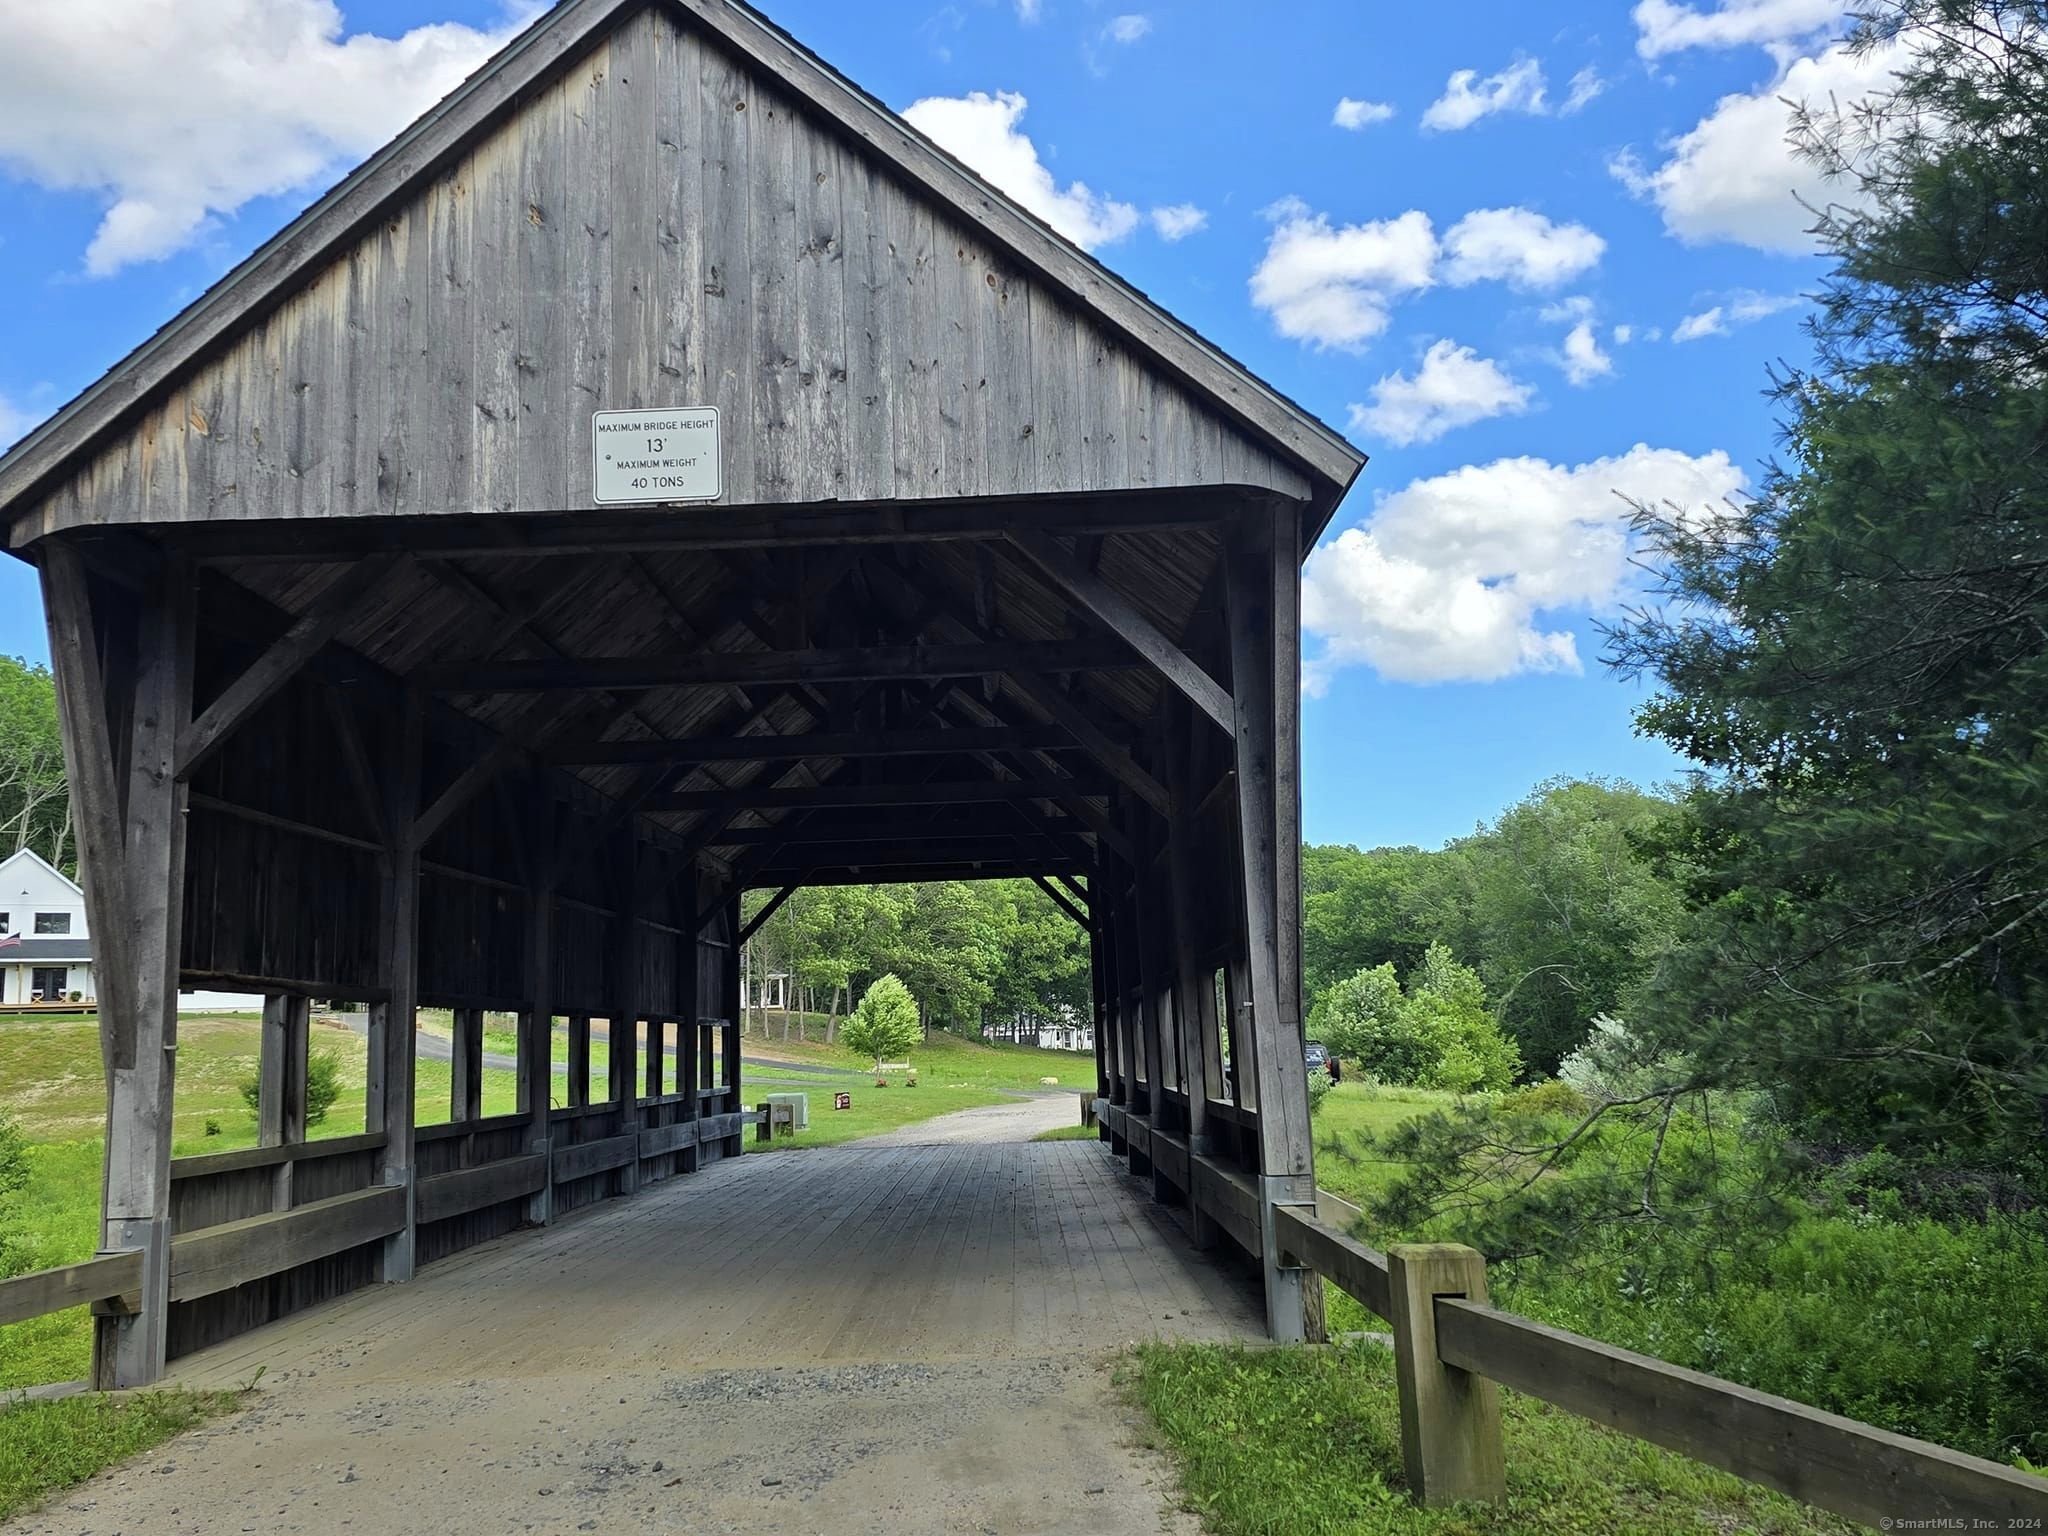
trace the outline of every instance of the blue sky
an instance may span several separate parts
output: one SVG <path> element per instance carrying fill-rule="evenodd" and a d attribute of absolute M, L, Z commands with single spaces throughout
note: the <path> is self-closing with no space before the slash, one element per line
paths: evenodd
<path fill-rule="evenodd" d="M 1310 0 L 1260 7 L 1191 0 L 772 0 L 770 17 L 919 124 L 1197 329 L 1357 441 L 1373 459 L 1308 570 L 1307 835 L 1318 841 L 1433 844 L 1462 833 L 1555 773 L 1666 779 L 1683 765 L 1630 729 L 1640 691 L 1602 668 L 1596 624 L 1630 598 L 1621 494 L 1699 504 L 1752 484 L 1774 441 L 1765 366 L 1804 358 L 1800 298 L 1821 276 L 1796 196 L 1820 194 L 1811 172 L 1785 151 L 1783 96 L 1849 98 L 1881 77 L 1882 63 L 1843 54 L 1835 0 L 1652 0 L 1549 6 L 1469 0 L 1454 7 Z M 0 443 L 87 385 L 487 53 L 519 18 L 478 0 L 79 0 L 0 15 L 0 285 L 10 296 L 0 340 Z M 0 650 L 41 658 L 46 649 L 31 571 L 0 561 Z"/>

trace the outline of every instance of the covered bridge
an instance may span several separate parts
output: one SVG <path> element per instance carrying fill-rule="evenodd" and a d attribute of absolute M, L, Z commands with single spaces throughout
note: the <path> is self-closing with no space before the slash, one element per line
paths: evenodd
<path fill-rule="evenodd" d="M 1275 1207 L 1314 1199 L 1299 1020 L 1298 565 L 1363 463 L 1355 449 L 1100 267 L 754 13 L 731 0 L 568 0 L 0 462 L 0 515 L 11 551 L 40 568 L 98 959 L 109 1104 L 103 1247 L 137 1256 L 137 1284 L 101 1304 L 100 1381 L 146 1383 L 172 1358 L 301 1307 L 739 1150 L 743 1104 L 737 1018 L 740 895 L 751 888 L 1006 875 L 1038 877 L 1092 934 L 1103 1134 L 1208 1243 L 1235 1243 L 1263 1262 L 1270 1331 L 1299 1336 L 1303 1288 L 1275 1242 Z M 174 1161 L 170 1134 L 180 985 L 265 993 L 261 1149 Z M 305 1143 L 307 1001 L 340 997 L 372 1010 L 365 1134 Z M 416 1127 L 414 1010 L 456 1011 L 453 1123 Z M 480 1117 L 482 1011 L 519 1015 L 520 1111 Z M 565 1018 L 571 1044 L 564 1107 L 551 1106 L 550 1034 Z M 590 1019 L 611 1021 L 610 1081 L 590 1082 Z"/>

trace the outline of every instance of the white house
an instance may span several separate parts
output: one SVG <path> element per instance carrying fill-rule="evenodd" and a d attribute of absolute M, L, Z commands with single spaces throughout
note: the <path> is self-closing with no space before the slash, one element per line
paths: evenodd
<path fill-rule="evenodd" d="M 88 920 L 82 888 L 31 849 L 23 849 L 0 861 L 0 1009 L 39 1003 L 94 1002 L 96 995 Z M 245 994 L 194 992 L 181 994 L 180 1008 L 222 1012 L 260 1011 L 262 998 Z"/>
<path fill-rule="evenodd" d="M 0 862 L 0 1006 L 69 1001 L 74 993 L 87 1002 L 94 997 L 91 953 L 82 888 L 32 850 L 24 848 Z"/>

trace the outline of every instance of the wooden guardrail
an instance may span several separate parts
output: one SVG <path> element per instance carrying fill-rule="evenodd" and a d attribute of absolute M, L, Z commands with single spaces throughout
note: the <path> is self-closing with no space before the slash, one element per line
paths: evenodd
<path fill-rule="evenodd" d="M 16 1323 L 83 1304 L 105 1301 L 141 1290 L 143 1257 L 140 1251 L 129 1250 L 102 1255 L 77 1263 L 0 1280 L 0 1325 Z"/>
<path fill-rule="evenodd" d="M 1496 1382 L 1853 1520 L 1894 1529 L 1921 1522 L 1961 1529 L 2041 1529 L 2048 1518 L 2048 1480 L 1541 1324 L 1487 1304 L 1484 1256 L 1457 1244 L 1398 1245 L 1383 1254 L 1347 1236 L 1306 1207 L 1277 1207 L 1278 1244 L 1287 1260 L 1317 1271 L 1394 1326 L 1405 1466 L 1410 1486 L 1424 1505 L 1503 1496 L 1503 1468 Z M 1330 1215 L 1349 1208 L 1325 1195 L 1319 1205 Z"/>

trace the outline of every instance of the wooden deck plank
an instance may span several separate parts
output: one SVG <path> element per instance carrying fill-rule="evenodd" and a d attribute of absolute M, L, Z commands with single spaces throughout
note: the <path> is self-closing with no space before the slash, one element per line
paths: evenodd
<path fill-rule="evenodd" d="M 246 1380 L 260 1364 L 274 1380 L 346 1366 L 353 1379 L 397 1382 L 595 1372 L 667 1371 L 812 1362 L 1030 1357 L 1086 1352 L 1157 1334 L 1205 1338 L 1257 1337 L 1260 1318 L 1249 1284 L 1190 1249 L 1175 1222 L 1093 1144 L 1029 1144 L 848 1148 L 752 1155 L 577 1211 L 549 1228 L 519 1232 L 422 1269 L 412 1284 L 368 1289 L 174 1363 L 173 1380 L 192 1385 Z"/>

